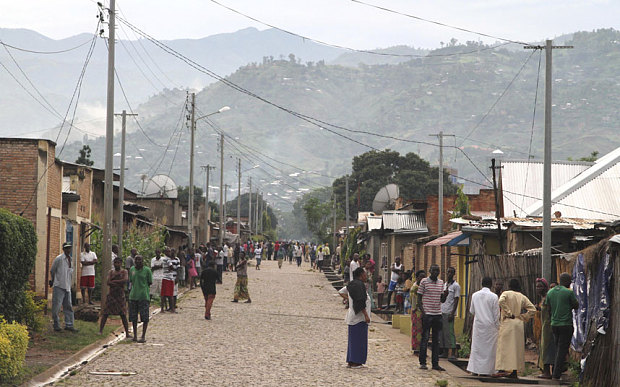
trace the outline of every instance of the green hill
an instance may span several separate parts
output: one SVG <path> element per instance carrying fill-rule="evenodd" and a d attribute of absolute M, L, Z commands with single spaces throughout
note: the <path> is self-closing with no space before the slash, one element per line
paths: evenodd
<path fill-rule="evenodd" d="M 322 129 L 285 111 L 290 110 L 317 119 L 354 130 L 371 132 L 426 143 L 437 143 L 437 139 L 428 135 L 441 131 L 458 137 L 445 139 L 445 164 L 458 170 L 458 175 L 481 182 L 483 177 L 462 154 L 452 147 L 460 145 L 482 172 L 487 173 L 491 150 L 501 148 L 508 158 L 527 158 L 531 131 L 540 54 L 513 45 L 492 49 L 474 42 L 460 44 L 453 42 L 442 49 L 431 51 L 428 56 L 401 63 L 347 67 L 316 62 L 301 63 L 293 56 L 283 60 L 264 58 L 263 62 L 248 64 L 227 77 L 228 81 L 270 102 L 266 103 L 221 83 L 212 84 L 198 93 L 196 99 L 200 114 L 210 113 L 225 105 L 230 106 L 230 111 L 212 117 L 214 122 L 232 138 L 225 146 L 227 156 L 236 157 L 239 152 L 253 160 L 244 160 L 242 170 L 252 163 L 260 164 L 271 176 L 257 169 L 253 174 L 265 180 L 261 184 L 269 190 L 268 183 L 281 176 L 292 188 L 332 184 L 330 179 L 308 174 L 293 178 L 286 175 L 297 170 L 271 161 L 280 170 L 275 170 L 259 160 L 256 151 L 301 168 L 337 177 L 349 170 L 352 157 L 370 149 L 343 136 L 379 149 L 389 148 L 404 153 L 414 151 L 436 165 L 438 147 L 350 132 L 326 125 Z M 611 29 L 576 33 L 565 43 L 576 46 L 571 50 L 554 50 L 553 95 L 554 159 L 578 158 L 597 150 L 603 154 L 620 145 L 619 116 L 617 106 L 620 99 L 620 32 Z M 161 161 L 159 171 L 167 174 L 177 142 L 180 147 L 171 170 L 172 177 L 180 184 L 188 184 L 189 131 L 184 128 L 181 139 L 174 137 L 169 149 L 153 146 L 138 129 L 129 135 L 128 152 L 135 156 L 137 149 L 143 149 L 144 158 L 130 163 L 130 184 L 138 190 L 140 173 L 153 174 L 154 166 Z M 181 117 L 185 94 L 183 90 L 166 90 L 138 108 L 143 128 L 156 143 L 167 144 Z M 544 111 L 544 53 L 542 53 L 531 156 L 542 158 Z M 197 154 L 197 164 L 219 165 L 214 131 L 203 122 L 199 122 L 197 136 L 202 153 Z M 236 185 L 235 160 L 226 157 L 226 183 Z M 97 165 L 103 165 L 103 140 L 99 139 L 91 144 Z M 65 154 L 74 155 L 82 144 L 72 144 Z"/>

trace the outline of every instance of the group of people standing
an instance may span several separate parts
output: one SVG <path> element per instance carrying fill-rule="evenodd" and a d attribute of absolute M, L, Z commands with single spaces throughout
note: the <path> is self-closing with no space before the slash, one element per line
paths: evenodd
<path fill-rule="evenodd" d="M 566 360 L 573 331 L 572 309 L 578 309 L 578 302 L 574 292 L 570 289 L 571 277 L 568 273 L 561 273 L 559 284 L 552 283 L 550 287 L 546 279 L 540 278 L 536 280 L 537 293 L 542 299 L 536 307 L 521 291 L 521 284 L 516 278 L 509 281 L 509 290 L 502 292 L 499 296 L 491 291 L 492 279 L 486 276 L 482 281 L 482 289 L 472 295 L 470 311 L 474 316 L 471 351 L 468 368 L 471 373 L 500 377 L 517 378 L 518 372 L 523 372 L 525 363 L 524 358 L 525 345 L 524 338 L 524 324 L 538 313 L 539 328 L 535 330 L 541 332 L 538 366 L 544 371 L 538 378 L 559 380 L 566 369 Z"/>
<path fill-rule="evenodd" d="M 540 337 L 539 366 L 543 372 L 538 378 L 558 380 L 566 369 L 566 359 L 573 331 L 572 310 L 578 307 L 577 299 L 570 288 L 571 276 L 564 272 L 560 277 L 560 284 L 549 284 L 542 277 L 536 280 L 537 291 L 542 300 L 536 307 L 521 291 L 521 283 L 516 279 L 509 280 L 509 290 L 503 291 L 503 283 L 498 282 L 494 288 L 492 279 L 486 276 L 482 281 L 482 289 L 471 295 L 470 312 L 474 316 L 470 355 L 467 370 L 473 374 L 497 377 L 517 378 L 517 374 L 524 371 L 525 361 L 524 324 L 538 313 Z M 454 359 L 457 355 L 454 322 L 461 295 L 461 287 L 455 279 L 456 270 L 452 267 L 447 268 L 445 281 L 439 278 L 440 270 L 438 265 L 432 264 L 427 275 L 426 270 L 419 270 L 412 274 L 407 274 L 408 279 L 404 283 L 405 292 L 409 293 L 411 321 L 411 348 L 418 356 L 420 369 L 428 370 L 427 359 L 428 341 L 432 338 L 431 368 L 435 370 L 444 371 L 439 363 L 440 349 L 445 357 Z M 359 368 L 366 362 L 368 326 L 372 300 L 372 273 L 375 261 L 365 256 L 361 261 L 359 255 L 354 254 L 351 261 L 347 263 L 350 272 L 347 285 L 338 292 L 348 306 L 346 321 L 349 327 L 347 361 L 349 367 Z M 398 285 L 405 270 L 397 257 L 391 267 L 391 275 L 388 287 L 388 302 L 385 308 L 389 307 L 392 293 L 398 292 Z M 379 276 L 375 285 L 379 307 L 383 305 L 382 295 L 386 287 Z"/>

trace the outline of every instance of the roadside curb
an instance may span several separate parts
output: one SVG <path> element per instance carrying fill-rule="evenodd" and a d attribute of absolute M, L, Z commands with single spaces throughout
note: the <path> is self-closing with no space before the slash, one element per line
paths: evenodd
<path fill-rule="evenodd" d="M 96 358 L 108 349 L 125 338 L 124 328 L 121 326 L 107 336 L 83 348 L 66 359 L 52 366 L 43 372 L 35 376 L 21 385 L 22 387 L 43 386 L 50 385 L 68 376 L 73 372 L 79 370 L 80 368 Z M 151 307 L 149 320 L 160 313 L 160 307 Z M 187 290 L 177 295 L 178 301 L 189 292 L 188 288 Z M 138 328 L 143 324 L 138 323 Z"/>

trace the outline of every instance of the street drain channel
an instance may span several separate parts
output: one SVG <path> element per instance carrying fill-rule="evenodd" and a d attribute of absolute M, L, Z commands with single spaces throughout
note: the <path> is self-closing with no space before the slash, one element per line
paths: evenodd
<path fill-rule="evenodd" d="M 88 373 L 92 375 L 107 376 L 130 376 L 135 375 L 138 373 L 131 371 L 132 372 L 120 371 L 91 371 Z"/>

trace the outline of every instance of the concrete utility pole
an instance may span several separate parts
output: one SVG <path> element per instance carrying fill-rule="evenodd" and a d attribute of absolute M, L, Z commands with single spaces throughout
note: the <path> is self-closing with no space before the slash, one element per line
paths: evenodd
<path fill-rule="evenodd" d="M 195 93 L 191 93 L 191 125 L 190 132 L 191 130 L 190 143 L 190 165 L 189 188 L 188 212 L 187 216 L 188 222 L 188 247 L 193 249 L 193 229 L 194 189 L 194 168 L 195 134 L 196 125 L 195 114 Z"/>
<path fill-rule="evenodd" d="M 224 204 L 223 211 L 225 222 L 226 224 L 227 214 L 227 192 L 230 186 L 231 185 L 226 184 L 225 186 L 224 195 Z"/>
<path fill-rule="evenodd" d="M 263 225 L 264 210 L 265 204 L 263 194 L 263 192 L 261 192 L 260 199 L 261 197 L 260 206 L 259 226 L 261 234 L 264 232 Z"/>
<path fill-rule="evenodd" d="M 257 186 L 256 193 L 256 200 L 255 215 L 256 213 L 255 220 L 255 234 L 258 235 L 259 214 L 259 191 Z"/>
<path fill-rule="evenodd" d="M 349 232 L 349 175 L 345 176 L 345 209 L 346 225 L 345 236 L 348 236 Z M 335 248 L 335 245 L 332 247 Z"/>
<path fill-rule="evenodd" d="M 240 238 L 241 236 L 240 219 L 240 215 L 241 187 L 241 160 L 242 159 L 238 158 L 238 187 L 237 208 L 237 229 L 236 227 L 237 234 Z"/>
<path fill-rule="evenodd" d="M 454 134 L 444 134 L 442 130 L 437 134 L 433 134 L 429 136 L 435 136 L 439 138 L 439 160 L 438 183 L 438 234 L 443 234 L 443 175 L 444 171 L 443 164 L 443 137 L 454 137 Z"/>
<path fill-rule="evenodd" d="M 220 211 L 219 215 L 220 219 L 220 224 L 219 247 L 223 246 L 224 235 L 225 233 L 225 228 L 223 214 L 223 195 L 224 177 L 223 173 L 224 165 L 224 135 L 223 132 L 220 136 L 220 179 Z"/>
<path fill-rule="evenodd" d="M 126 155 L 125 157 L 126 121 L 126 116 L 137 116 L 137 114 L 127 114 L 125 109 L 121 114 L 114 114 L 122 117 L 122 126 L 121 145 L 120 176 L 118 200 L 118 220 L 117 239 L 117 243 L 119 248 L 119 252 L 122 252 L 123 235 L 124 215 L 124 185 L 125 167 L 125 163 Z"/>
<path fill-rule="evenodd" d="M 111 226 L 113 219 L 113 146 L 114 124 L 114 80 L 115 46 L 115 0 L 110 0 L 109 15 L 108 63 L 107 86 L 106 138 L 105 171 L 104 178 L 105 182 L 104 193 L 104 213 L 103 236 L 102 278 L 101 295 L 101 306 L 103 310 L 105 303 L 109 289 L 107 284 L 108 280 L 108 274 L 111 268 L 112 245 L 111 230 Z M 121 250 L 118 254 L 122 254 Z"/>
<path fill-rule="evenodd" d="M 252 221 L 251 223 L 252 215 L 252 179 L 250 175 L 249 180 L 249 191 L 248 212 L 248 217 L 249 235 L 251 239 L 252 233 Z"/>
<path fill-rule="evenodd" d="M 545 46 L 524 46 L 524 49 L 535 49 L 545 50 L 546 56 L 545 87 L 545 126 L 544 149 L 543 193 L 543 217 L 542 248 L 543 252 L 542 257 L 542 276 L 548 281 L 552 281 L 551 274 L 552 265 L 551 256 L 551 246 L 552 242 L 551 237 L 551 197 L 552 175 L 551 169 L 552 159 L 552 53 L 553 49 L 572 49 L 574 46 L 553 46 L 552 40 L 546 40 Z"/>
<path fill-rule="evenodd" d="M 334 249 L 334 253 L 337 245 L 337 234 L 336 229 L 337 225 L 336 220 L 337 222 L 336 215 L 336 202 L 335 195 L 333 195 L 333 223 L 332 236 L 332 240 L 333 246 L 332 244 L 332 249 Z"/>
<path fill-rule="evenodd" d="M 502 215 L 500 209 L 500 204 L 498 194 L 498 189 L 496 181 L 496 169 L 502 167 L 496 167 L 496 159 L 494 158 L 491 160 L 492 164 L 491 168 L 492 170 L 495 205 L 496 219 L 500 254 L 504 255 L 504 245 L 502 239 L 501 223 L 500 219 Z"/>
<path fill-rule="evenodd" d="M 209 221 L 210 221 L 209 198 L 209 184 L 210 170 L 215 168 L 209 165 L 205 166 L 201 166 L 202 169 L 206 171 L 205 194 L 205 218 L 206 232 L 206 236 L 205 234 L 206 239 L 205 243 L 210 242 L 210 226 Z"/>

